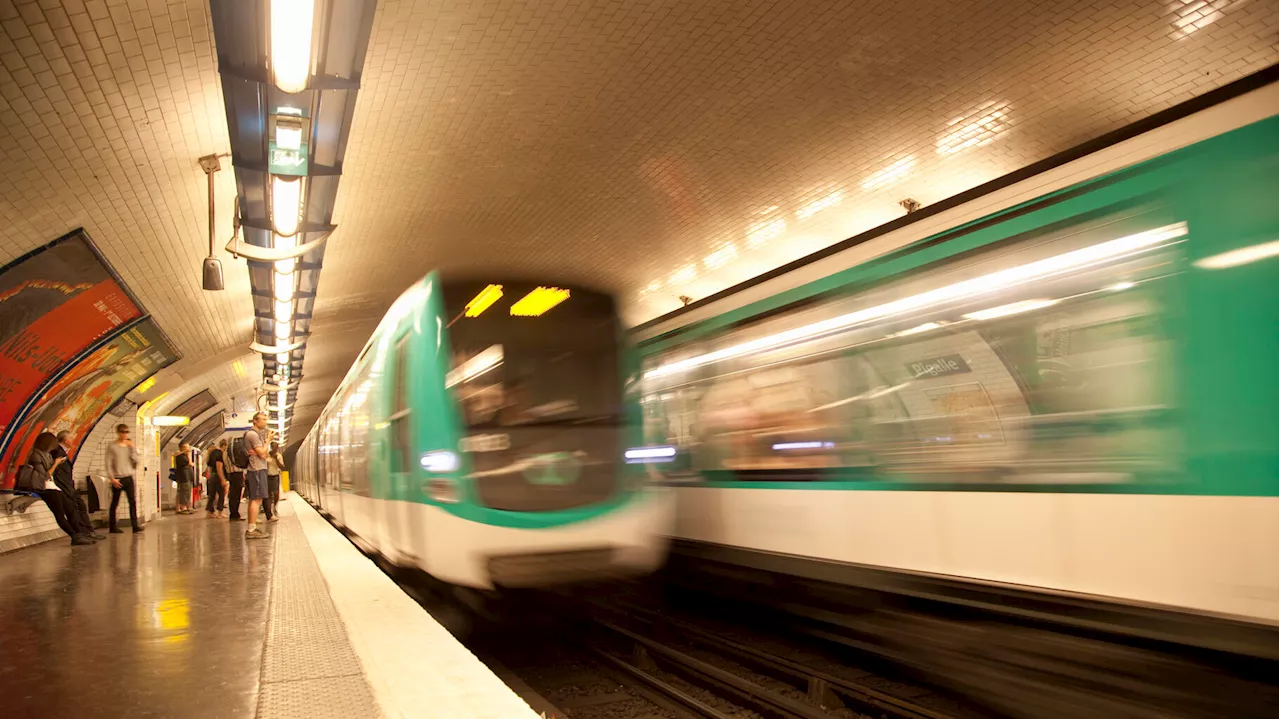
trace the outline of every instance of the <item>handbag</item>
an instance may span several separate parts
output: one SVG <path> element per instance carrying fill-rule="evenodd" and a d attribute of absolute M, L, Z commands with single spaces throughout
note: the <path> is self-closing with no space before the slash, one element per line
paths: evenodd
<path fill-rule="evenodd" d="M 15 480 L 14 489 L 20 491 L 33 492 L 40 491 L 44 486 L 41 474 L 36 468 L 28 464 L 23 464 L 18 471 Z"/>

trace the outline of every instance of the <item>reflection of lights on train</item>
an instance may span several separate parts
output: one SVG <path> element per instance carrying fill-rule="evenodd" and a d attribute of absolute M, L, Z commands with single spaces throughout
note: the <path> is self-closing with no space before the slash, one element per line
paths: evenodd
<path fill-rule="evenodd" d="M 672 446 L 655 446 L 653 447 L 644 447 L 630 448 L 624 452 L 624 458 L 627 463 L 651 463 L 672 461 L 676 455 L 676 448 Z"/>
<path fill-rule="evenodd" d="M 800 442 L 791 442 L 777 443 L 773 444 L 771 448 L 775 451 L 810 450 L 813 449 L 829 449 L 835 447 L 835 443 L 828 441 L 804 441 Z"/>
<path fill-rule="evenodd" d="M 849 313 L 697 356 L 663 365 L 645 373 L 645 379 L 658 378 L 709 364 L 823 336 L 868 322 L 961 300 L 972 299 L 1035 281 L 1090 267 L 1151 249 L 1187 235 L 1187 223 L 1179 222 L 976 277 L 911 296 Z"/>

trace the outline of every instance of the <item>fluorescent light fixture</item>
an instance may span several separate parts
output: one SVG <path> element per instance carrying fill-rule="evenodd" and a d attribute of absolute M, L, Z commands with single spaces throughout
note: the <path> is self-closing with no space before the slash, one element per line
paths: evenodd
<path fill-rule="evenodd" d="M 466 317 L 472 318 L 477 317 L 503 296 L 503 289 L 502 285 L 489 284 L 482 290 L 471 300 L 466 304 L 464 313 Z"/>
<path fill-rule="evenodd" d="M 290 353 L 286 352 L 276 354 L 276 360 L 278 364 L 286 366 L 289 364 L 290 358 Z"/>
<path fill-rule="evenodd" d="M 510 312 L 511 316 L 535 317 L 540 316 L 569 298 L 570 290 L 560 288 L 539 286 L 512 305 Z"/>
<path fill-rule="evenodd" d="M 298 232 L 302 208 L 303 179 L 299 178 L 288 178 L 278 175 L 271 175 L 271 208 L 273 228 L 278 236 L 289 237 L 294 235 Z"/>
<path fill-rule="evenodd" d="M 286 301 L 276 301 L 274 304 L 274 315 L 277 321 L 287 322 L 292 319 L 293 307 L 292 300 Z"/>
<path fill-rule="evenodd" d="M 144 394 L 154 386 L 157 380 L 154 375 L 145 380 L 137 387 L 136 391 L 141 394 Z"/>
<path fill-rule="evenodd" d="M 429 472 L 438 473 L 446 473 L 456 471 L 460 464 L 458 456 L 456 453 L 446 450 L 440 450 L 423 453 L 420 458 L 420 464 L 423 469 Z"/>
<path fill-rule="evenodd" d="M 872 322 L 957 301 L 975 299 L 1043 279 L 1079 271 L 1146 251 L 1185 236 L 1187 232 L 1186 223 L 1175 223 L 970 279 L 879 305 L 863 309 L 660 366 L 645 372 L 642 378 L 651 379 L 667 376 L 709 364 L 811 340 Z"/>
<path fill-rule="evenodd" d="M 772 445 L 772 450 L 777 451 L 804 450 L 823 449 L 835 448 L 834 442 L 826 441 L 805 441 L 803 442 L 795 442 L 777 443 Z"/>
<path fill-rule="evenodd" d="M 1280 241 L 1276 241 L 1245 247 L 1198 260 L 1193 264 L 1198 268 L 1211 270 L 1232 268 L 1277 256 L 1280 252 Z"/>
<path fill-rule="evenodd" d="M 917 159 L 913 156 L 907 156 L 899 159 L 882 169 L 870 174 L 860 185 L 865 190 L 874 190 L 891 185 L 905 178 L 914 169 Z"/>
<path fill-rule="evenodd" d="M 294 295 L 294 274 L 291 272 L 286 274 L 276 274 L 274 281 L 274 295 L 276 300 L 280 302 L 292 302 Z"/>
<path fill-rule="evenodd" d="M 292 331 L 291 322 L 278 320 L 275 323 L 274 332 L 276 339 L 282 342 L 286 341 L 291 337 Z"/>
<path fill-rule="evenodd" d="M 277 148 L 291 150 L 299 150 L 301 146 L 303 127 L 301 118 L 286 118 L 277 116 L 275 127 L 275 144 Z"/>
<path fill-rule="evenodd" d="M 941 324 L 934 322 L 928 322 L 893 334 L 892 337 L 903 337 L 930 331 L 935 329 L 942 328 Z"/>
<path fill-rule="evenodd" d="M 190 422 L 190 417 L 186 416 L 171 416 L 161 415 L 150 418 L 152 426 L 187 426 Z"/>
<path fill-rule="evenodd" d="M 650 447 L 640 447 L 627 449 L 624 453 L 625 462 L 629 464 L 667 462 L 675 459 L 677 451 L 674 446 L 654 446 Z"/>
<path fill-rule="evenodd" d="M 1036 310 L 1057 304 L 1060 300 L 1052 299 L 1036 299 L 1017 302 L 965 314 L 964 317 L 975 320 L 988 320 Z"/>
<path fill-rule="evenodd" d="M 471 380 L 485 373 L 502 364 L 504 355 L 502 345 L 493 345 L 464 362 L 446 375 L 446 386 L 451 387 Z"/>
<path fill-rule="evenodd" d="M 274 84 L 285 93 L 295 94 L 305 90 L 310 73 L 312 37 L 314 16 L 314 0 L 271 0 L 270 9 L 271 43 L 271 65 Z"/>

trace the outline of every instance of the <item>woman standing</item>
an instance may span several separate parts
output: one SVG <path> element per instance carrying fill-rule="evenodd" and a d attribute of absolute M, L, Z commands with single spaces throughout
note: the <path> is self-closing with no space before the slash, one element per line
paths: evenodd
<path fill-rule="evenodd" d="M 26 465 L 31 468 L 31 491 L 37 492 L 53 514 L 58 525 L 70 538 L 73 545 L 93 544 L 94 540 L 86 535 L 76 532 L 72 517 L 75 509 L 53 481 L 54 469 L 67 460 L 64 456 L 55 460 L 51 453 L 58 447 L 58 441 L 54 433 L 44 432 L 37 436 L 32 449 L 27 458 Z"/>
<path fill-rule="evenodd" d="M 194 468 L 191 461 L 190 452 L 190 445 L 184 442 L 179 446 L 179 452 L 174 455 L 174 466 L 176 473 L 175 479 L 177 485 L 176 502 L 178 514 L 192 514 L 191 503 L 192 487 L 195 480 Z"/>

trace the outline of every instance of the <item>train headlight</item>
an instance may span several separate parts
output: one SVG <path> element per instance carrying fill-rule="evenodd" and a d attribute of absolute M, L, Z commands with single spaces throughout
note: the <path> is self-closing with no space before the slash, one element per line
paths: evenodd
<path fill-rule="evenodd" d="M 420 464 L 422 468 L 428 472 L 437 473 L 448 473 L 456 471 L 459 466 L 459 459 L 457 454 L 451 451 L 445 450 L 440 450 L 423 453 L 420 459 Z"/>
<path fill-rule="evenodd" d="M 678 450 L 673 446 L 651 446 L 649 447 L 639 447 L 627 449 L 624 453 L 624 461 L 629 464 L 646 464 L 668 462 L 674 461 Z"/>

